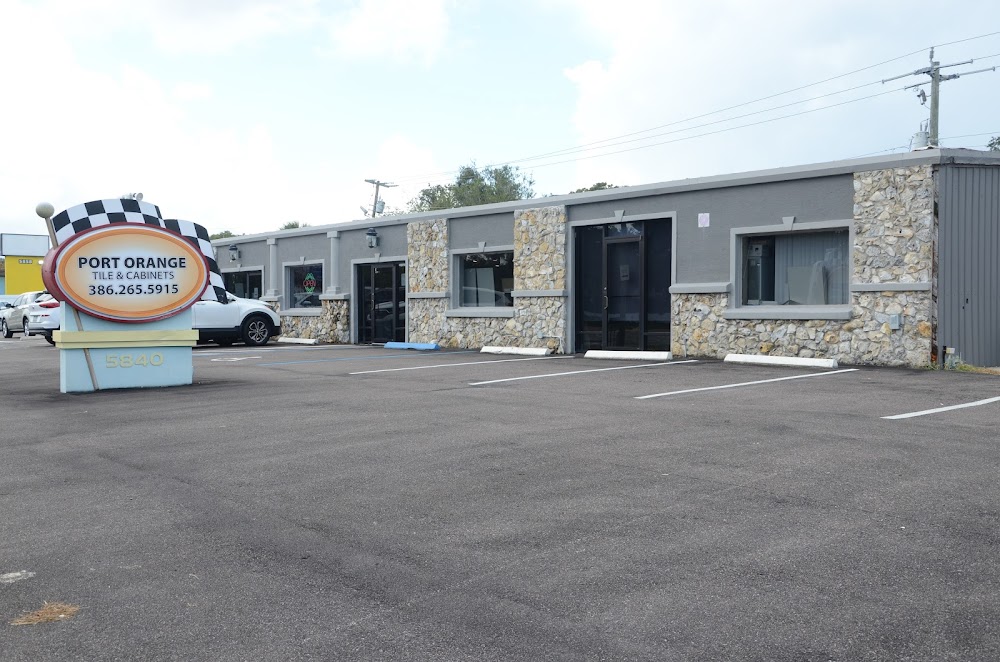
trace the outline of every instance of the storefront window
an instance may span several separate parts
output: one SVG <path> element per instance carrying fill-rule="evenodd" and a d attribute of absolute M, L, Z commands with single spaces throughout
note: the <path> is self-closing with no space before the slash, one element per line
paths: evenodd
<path fill-rule="evenodd" d="M 513 252 L 467 254 L 459 258 L 461 287 L 460 306 L 465 307 L 513 307 L 512 293 L 514 280 L 513 271 Z"/>
<path fill-rule="evenodd" d="M 236 296 L 241 298 L 258 299 L 261 297 L 262 277 L 262 272 L 258 270 L 253 271 L 229 272 L 223 274 L 225 289 Z"/>
<path fill-rule="evenodd" d="M 794 233 L 749 237 L 745 239 L 743 253 L 743 305 L 817 305 L 846 304 L 849 299 L 849 234 L 847 230 Z"/>
<path fill-rule="evenodd" d="M 287 304 L 289 308 L 300 308 L 319 307 L 321 303 L 319 297 L 323 290 L 323 265 L 318 263 L 298 266 L 288 267 L 286 271 L 286 280 L 288 291 Z"/>

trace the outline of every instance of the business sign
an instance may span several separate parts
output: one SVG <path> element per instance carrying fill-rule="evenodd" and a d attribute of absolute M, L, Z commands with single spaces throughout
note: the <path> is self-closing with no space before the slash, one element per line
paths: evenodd
<path fill-rule="evenodd" d="M 170 317 L 188 308 L 201 298 L 209 282 L 209 266 L 203 253 L 178 233 L 157 226 L 131 223 L 120 223 L 91 228 L 75 234 L 47 257 L 43 269 L 43 282 L 55 297 L 92 316 L 109 321 L 133 323 L 153 321 Z"/>
<path fill-rule="evenodd" d="M 36 257 L 41 257 L 45 255 L 50 247 L 50 240 L 48 236 L 44 235 L 33 235 L 0 233 L 0 255 L 9 256 Z"/>

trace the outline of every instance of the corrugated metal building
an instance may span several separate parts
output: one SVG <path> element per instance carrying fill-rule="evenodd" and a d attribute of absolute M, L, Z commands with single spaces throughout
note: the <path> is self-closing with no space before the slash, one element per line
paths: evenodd
<path fill-rule="evenodd" d="M 946 348 L 954 348 L 962 360 L 975 365 L 1000 366 L 1000 170 L 995 159 L 961 159 L 947 158 L 938 170 L 939 186 L 938 220 L 939 224 L 938 271 L 939 344 Z"/>

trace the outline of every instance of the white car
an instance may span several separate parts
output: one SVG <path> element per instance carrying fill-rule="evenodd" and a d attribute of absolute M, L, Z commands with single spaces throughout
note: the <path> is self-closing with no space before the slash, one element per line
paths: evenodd
<path fill-rule="evenodd" d="M 47 293 L 43 291 L 34 291 L 21 294 L 11 303 L 5 303 L 0 310 L 0 334 L 5 338 L 11 338 L 15 332 L 24 332 L 27 319 L 29 306 L 36 300 Z"/>
<path fill-rule="evenodd" d="M 55 344 L 51 333 L 61 327 L 61 312 L 60 303 L 49 294 L 43 294 L 34 302 L 29 305 L 26 312 L 28 321 L 24 329 L 26 336 L 42 335 L 50 344 Z"/>
<path fill-rule="evenodd" d="M 271 309 L 260 301 L 240 298 L 228 293 L 229 300 L 227 304 L 211 301 L 198 301 L 192 307 L 192 328 L 199 331 L 199 342 L 215 342 L 221 345 L 229 345 L 239 341 L 252 346 L 263 345 L 281 333 L 279 316 Z M 28 335 L 42 335 L 53 345 L 52 331 L 60 329 L 61 316 L 59 303 L 46 295 L 41 301 L 30 306 L 33 310 L 28 317 Z"/>
<path fill-rule="evenodd" d="M 193 316 L 193 328 L 199 330 L 199 342 L 215 342 L 221 345 L 229 345 L 240 340 L 250 346 L 265 345 L 271 338 L 281 334 L 280 317 L 269 307 L 257 300 L 240 298 L 228 293 L 229 303 L 225 304 L 212 301 L 198 301 L 192 306 Z"/>

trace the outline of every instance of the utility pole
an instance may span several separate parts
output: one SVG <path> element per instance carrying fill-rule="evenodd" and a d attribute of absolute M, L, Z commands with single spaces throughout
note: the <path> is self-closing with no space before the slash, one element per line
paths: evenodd
<path fill-rule="evenodd" d="M 380 187 L 384 187 L 389 188 L 397 186 L 396 184 L 380 181 L 376 179 L 366 179 L 365 182 L 375 185 L 375 190 L 374 199 L 371 211 L 371 217 L 374 218 L 378 210 L 379 194 Z"/>
<path fill-rule="evenodd" d="M 884 83 L 913 75 L 930 75 L 931 93 L 929 130 L 929 146 L 938 147 L 939 126 L 940 92 L 940 82 L 956 79 L 963 75 L 969 75 L 989 71 L 995 71 L 997 67 L 993 67 L 947 75 L 941 75 L 940 70 L 943 68 L 971 64 L 974 59 L 945 65 L 941 65 L 939 61 L 934 60 L 934 49 L 931 48 L 929 56 L 930 66 L 919 69 L 911 73 L 881 80 Z M 928 83 L 920 83 L 903 88 L 906 89 L 918 88 Z M 919 94 L 923 101 L 924 97 L 922 90 Z"/>

